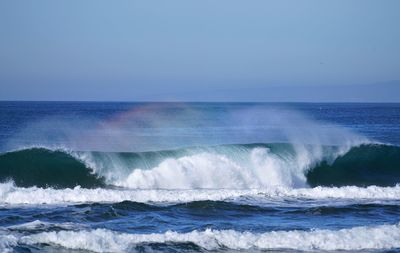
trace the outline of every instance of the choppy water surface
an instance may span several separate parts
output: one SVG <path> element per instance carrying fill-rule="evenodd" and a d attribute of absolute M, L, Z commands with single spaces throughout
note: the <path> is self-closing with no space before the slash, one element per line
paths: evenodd
<path fill-rule="evenodd" d="M 165 103 L 78 103 L 56 102 L 0 102 L 0 252 L 242 252 L 269 251 L 288 252 L 400 252 L 400 104 L 335 104 Z"/>

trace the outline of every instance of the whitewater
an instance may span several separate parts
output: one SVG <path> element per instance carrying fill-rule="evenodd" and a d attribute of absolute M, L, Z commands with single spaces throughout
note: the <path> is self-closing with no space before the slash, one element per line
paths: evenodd
<path fill-rule="evenodd" d="M 0 234 L 0 238 L 4 240 L 0 245 L 0 249 L 7 251 L 13 246 L 20 244 L 34 245 L 42 243 L 51 244 L 75 250 L 89 250 L 95 252 L 124 252 L 134 248 L 134 245 L 146 243 L 163 243 L 167 244 L 178 243 L 193 244 L 206 250 L 230 249 L 237 250 L 287 250 L 291 249 L 298 250 L 323 250 L 327 251 L 340 250 L 359 250 L 390 249 L 400 247 L 400 224 L 394 225 L 386 225 L 370 227 L 358 227 L 336 231 L 324 230 L 317 230 L 309 232 L 299 231 L 284 231 L 256 234 L 249 232 L 239 232 L 232 230 L 214 230 L 208 229 L 204 231 L 194 231 L 187 233 L 179 233 L 170 231 L 160 234 L 130 234 L 118 233 L 104 229 L 74 231 L 44 232 L 29 236 L 17 235 L 9 236 Z M 24 227 L 30 229 L 47 225 L 38 221 L 27 224 L 23 224 L 19 226 L 20 229 Z M 59 226 L 58 224 L 50 224 L 54 227 Z M 66 225 L 61 224 L 61 227 Z"/>
<path fill-rule="evenodd" d="M 377 104 L 373 107 L 368 104 L 253 104 L 196 103 L 190 104 L 166 103 L 72 103 L 38 103 L 30 105 L 16 102 L 1 102 L 0 108 L 0 250 L 6 252 L 55 252 L 197 252 L 262 251 L 266 250 L 292 252 L 325 251 L 360 251 L 379 252 L 400 250 L 399 216 L 400 212 L 400 149 L 398 139 L 400 105 Z M 375 111 L 381 112 L 378 120 Z"/>

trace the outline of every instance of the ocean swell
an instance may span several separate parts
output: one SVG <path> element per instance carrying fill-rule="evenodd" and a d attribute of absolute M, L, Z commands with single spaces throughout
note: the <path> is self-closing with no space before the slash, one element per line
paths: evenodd
<path fill-rule="evenodd" d="M 378 144 L 366 144 L 350 147 L 323 146 L 280 144 L 249 144 L 245 145 L 226 145 L 207 147 L 196 147 L 183 149 L 152 152 L 125 153 L 53 150 L 42 148 L 36 148 L 26 149 L 0 154 L 0 182 L 12 181 L 17 187 L 66 188 L 72 188 L 78 186 L 85 188 L 100 188 L 120 187 L 133 189 L 263 189 L 279 187 L 292 188 L 302 188 L 322 186 L 394 186 L 400 182 L 400 147 Z"/>
<path fill-rule="evenodd" d="M 100 187 L 105 185 L 100 176 L 93 174 L 91 169 L 86 166 L 82 161 L 78 160 L 66 151 L 60 150 L 53 150 L 42 148 L 34 148 L 30 149 L 26 149 L 0 154 L 0 181 L 12 181 L 17 185 L 23 187 L 37 186 L 40 187 L 52 187 L 61 188 L 74 187 L 78 185 L 89 188 Z"/>

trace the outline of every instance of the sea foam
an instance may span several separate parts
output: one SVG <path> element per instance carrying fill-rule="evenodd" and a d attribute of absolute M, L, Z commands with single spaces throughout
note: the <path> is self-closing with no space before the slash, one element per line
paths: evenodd
<path fill-rule="evenodd" d="M 304 188 L 295 189 L 283 187 L 273 187 L 265 189 L 248 189 L 244 190 L 230 189 L 213 189 L 183 190 L 146 190 L 112 189 L 101 188 L 91 189 L 86 189 L 78 187 L 65 189 L 39 188 L 37 187 L 24 188 L 16 187 L 11 183 L 0 184 L 0 204 L 7 205 L 32 204 L 65 204 L 84 203 L 101 202 L 110 203 L 126 201 L 130 201 L 146 203 L 150 202 L 159 203 L 182 203 L 196 201 L 208 200 L 215 201 L 224 200 L 228 201 L 232 200 L 265 201 L 277 201 L 289 199 L 293 200 L 297 199 L 300 201 L 305 199 L 316 200 L 333 200 L 337 199 L 350 200 L 400 200 L 400 186 L 390 187 L 384 187 L 370 186 L 365 188 L 352 186 L 340 187 L 326 187 Z"/>
<path fill-rule="evenodd" d="M 240 250 L 258 249 L 265 250 L 280 250 L 284 249 L 303 250 L 324 250 L 328 251 L 339 250 L 363 250 L 400 248 L 400 224 L 395 225 L 365 226 L 339 230 L 287 231 L 275 231 L 263 233 L 242 232 L 231 230 L 213 230 L 209 229 L 202 231 L 194 231 L 186 233 L 181 233 L 170 231 L 158 234 L 133 234 L 121 233 L 103 229 L 76 231 L 45 232 L 21 237 L 17 242 L 28 245 L 43 244 L 48 244 L 76 250 L 88 250 L 96 252 L 123 252 L 131 249 L 140 244 L 163 243 L 192 243 L 207 250 L 215 250 L 223 248 L 227 249 Z"/>
<path fill-rule="evenodd" d="M 268 147 L 260 145 L 256 147 L 240 146 L 224 146 L 194 150 L 189 149 L 183 150 L 184 156 L 177 151 L 175 155 L 171 155 L 161 159 L 159 163 L 149 166 L 153 162 L 143 158 L 142 165 L 132 164 L 132 160 L 118 154 L 95 155 L 89 152 L 71 153 L 80 160 L 97 175 L 105 178 L 107 184 L 122 187 L 134 189 L 217 189 L 221 188 L 238 189 L 247 189 L 266 188 L 280 186 L 294 188 L 302 188 L 307 187 L 306 172 L 322 161 L 330 161 L 347 152 L 351 149 L 352 145 L 333 148 L 317 146 L 294 144 L 287 144 L 281 151 L 273 151 Z"/>

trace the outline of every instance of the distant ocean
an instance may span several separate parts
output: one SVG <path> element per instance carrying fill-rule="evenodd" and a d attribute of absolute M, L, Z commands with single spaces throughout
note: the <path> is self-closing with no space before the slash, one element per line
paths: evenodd
<path fill-rule="evenodd" d="M 324 103 L 137 103 L 69 102 L 0 102 L 0 252 L 310 252 L 400 252 L 400 104 Z"/>

